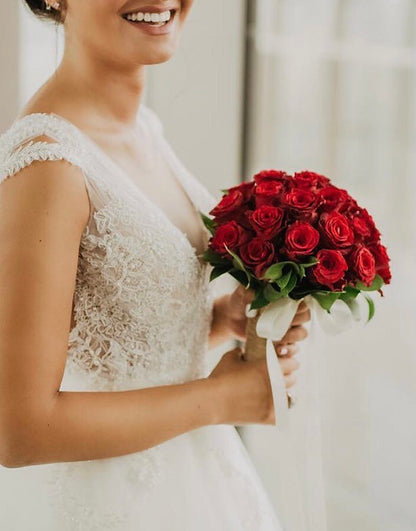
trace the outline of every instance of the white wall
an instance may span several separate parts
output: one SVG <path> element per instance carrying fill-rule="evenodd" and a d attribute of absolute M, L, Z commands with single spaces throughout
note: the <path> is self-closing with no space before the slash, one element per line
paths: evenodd
<path fill-rule="evenodd" d="M 19 12 L 17 3 L 13 1 L 8 0 L 0 2 L 0 21 L 7 21 L 7 24 L 2 23 L 0 33 L 0 63 L 1 67 L 0 96 L 0 130 L 6 128 L 12 120 L 17 112 L 18 106 L 18 88 L 19 84 L 18 73 L 19 39 Z"/>
<path fill-rule="evenodd" d="M 178 52 L 169 62 L 148 69 L 149 79 L 147 95 L 149 104 L 158 112 L 164 122 L 166 135 L 186 166 L 215 193 L 240 180 L 240 152 L 242 105 L 241 97 L 242 87 L 244 39 L 244 0 L 196 0 L 189 16 Z"/>

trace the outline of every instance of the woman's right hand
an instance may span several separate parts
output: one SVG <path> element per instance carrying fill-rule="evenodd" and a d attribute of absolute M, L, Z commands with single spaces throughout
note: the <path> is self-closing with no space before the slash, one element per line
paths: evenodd
<path fill-rule="evenodd" d="M 216 416 L 218 424 L 242 425 L 255 423 L 260 424 L 275 424 L 275 416 L 271 386 L 266 359 L 245 362 L 241 348 L 236 348 L 224 354 L 207 379 L 217 383 L 216 390 L 218 394 L 216 402 L 218 410 Z M 279 357 L 280 364 L 285 380 L 285 387 L 289 388 L 295 384 L 296 379 L 293 373 L 299 366 L 299 362 L 291 356 Z"/>

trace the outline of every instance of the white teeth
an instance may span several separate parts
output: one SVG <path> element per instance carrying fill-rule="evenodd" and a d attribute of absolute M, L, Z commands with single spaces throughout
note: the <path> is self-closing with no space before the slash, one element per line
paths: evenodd
<path fill-rule="evenodd" d="M 152 23 L 163 23 L 169 21 L 171 17 L 171 11 L 166 11 L 161 13 L 150 13 L 146 12 L 146 13 L 141 12 L 131 13 L 126 16 L 127 20 L 136 21 L 143 22 L 141 21 Z"/>

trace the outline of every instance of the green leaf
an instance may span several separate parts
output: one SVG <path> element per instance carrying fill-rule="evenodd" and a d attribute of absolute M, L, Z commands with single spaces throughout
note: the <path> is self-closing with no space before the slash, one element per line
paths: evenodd
<path fill-rule="evenodd" d="M 294 272 L 290 272 L 292 273 L 290 278 L 286 286 L 282 291 L 282 293 L 284 296 L 288 296 L 290 293 L 295 287 L 297 283 L 297 276 Z"/>
<path fill-rule="evenodd" d="M 247 288 L 250 284 L 247 281 L 247 275 L 242 271 L 238 269 L 233 268 L 227 272 L 239 282 Z"/>
<path fill-rule="evenodd" d="M 306 263 L 299 264 L 301 265 L 305 268 L 307 268 L 315 265 L 320 262 L 319 261 L 316 257 L 310 257 L 307 261 Z"/>
<path fill-rule="evenodd" d="M 224 258 L 209 248 L 203 253 L 202 258 L 207 262 L 213 265 L 213 266 L 220 265 L 226 266 L 226 265 L 230 263 L 230 261 L 229 260 Z"/>
<path fill-rule="evenodd" d="M 369 309 L 369 314 L 367 322 L 368 322 L 374 317 L 375 311 L 375 305 L 373 299 L 368 295 L 364 295 L 364 296 L 368 303 Z"/>
<path fill-rule="evenodd" d="M 210 275 L 210 279 L 208 280 L 212 281 L 224 274 L 229 272 L 229 268 L 218 267 L 214 267 L 211 272 Z"/>
<path fill-rule="evenodd" d="M 346 286 L 344 289 L 344 290 L 351 298 L 355 298 L 359 295 L 360 291 L 360 290 L 351 286 Z"/>
<path fill-rule="evenodd" d="M 362 291 L 376 291 L 380 289 L 384 284 L 384 282 L 381 276 L 377 274 L 374 279 L 370 286 L 367 286 L 361 282 L 357 282 L 356 287 Z"/>
<path fill-rule="evenodd" d="M 305 266 L 301 264 L 299 264 L 300 276 L 301 281 L 306 275 L 305 268 Z"/>
<path fill-rule="evenodd" d="M 229 193 L 229 189 L 221 189 L 221 192 L 226 195 Z"/>
<path fill-rule="evenodd" d="M 284 274 L 281 278 L 277 279 L 276 283 L 277 283 L 281 290 L 284 290 L 286 287 L 292 276 L 292 271 L 291 269 L 288 273 Z"/>
<path fill-rule="evenodd" d="M 292 261 L 282 261 L 284 262 L 279 262 L 269 267 L 265 272 L 262 279 L 276 281 L 282 277 L 284 268 L 287 266 L 289 266 L 296 271 L 296 273 L 300 275 L 300 269 L 298 264 Z"/>
<path fill-rule="evenodd" d="M 342 292 L 326 292 L 322 291 L 320 292 L 316 292 L 311 295 L 317 300 L 321 307 L 327 311 L 329 313 L 332 306 L 338 298 L 340 298 Z"/>
<path fill-rule="evenodd" d="M 249 310 L 257 309 L 261 308 L 269 304 L 269 301 L 265 296 L 262 290 L 258 292 L 256 296 L 251 303 Z"/>
<path fill-rule="evenodd" d="M 200 215 L 205 226 L 212 235 L 214 234 L 216 229 L 214 220 L 210 218 L 200 211 L 199 210 Z"/>
<path fill-rule="evenodd" d="M 272 284 L 268 283 L 265 287 L 263 292 L 266 299 L 270 302 L 274 302 L 282 298 L 282 294 L 281 291 L 278 291 L 273 288 Z"/>
<path fill-rule="evenodd" d="M 247 278 L 247 282 L 249 285 L 250 281 L 250 274 L 245 267 L 240 257 L 232 251 L 225 245 L 224 245 L 229 254 L 233 257 L 233 264 L 235 268 L 244 272 Z"/>

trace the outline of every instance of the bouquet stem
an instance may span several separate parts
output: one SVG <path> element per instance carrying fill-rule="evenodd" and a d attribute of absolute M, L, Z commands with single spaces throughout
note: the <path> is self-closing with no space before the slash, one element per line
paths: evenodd
<path fill-rule="evenodd" d="M 245 356 L 246 361 L 254 361 L 260 359 L 266 358 L 266 349 L 267 339 L 257 336 L 256 329 L 257 322 L 260 316 L 260 310 L 258 310 L 256 316 L 248 318 L 246 324 L 246 333 Z"/>

